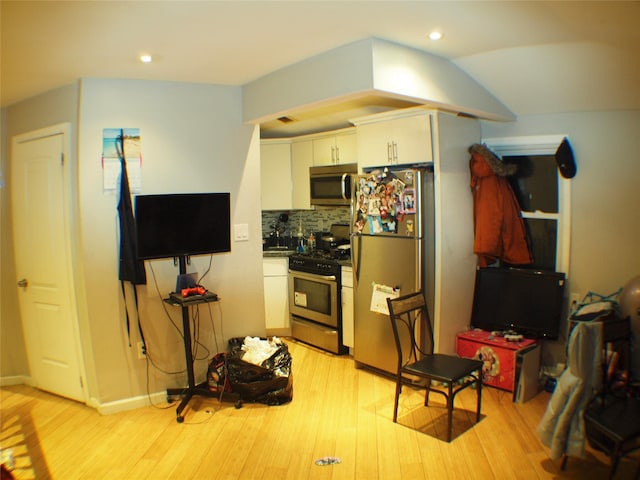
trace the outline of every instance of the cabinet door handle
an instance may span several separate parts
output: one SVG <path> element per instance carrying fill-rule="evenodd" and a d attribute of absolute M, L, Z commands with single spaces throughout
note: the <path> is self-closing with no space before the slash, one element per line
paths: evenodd
<path fill-rule="evenodd" d="M 332 146 L 331 149 L 331 161 L 334 165 L 336 162 L 336 156 L 335 147 Z"/>
<path fill-rule="evenodd" d="M 335 163 L 340 163 L 339 147 L 336 146 L 335 149 Z"/>
<path fill-rule="evenodd" d="M 387 157 L 388 163 L 392 163 L 392 144 L 391 142 L 387 142 Z"/>
<path fill-rule="evenodd" d="M 398 157 L 397 146 L 397 142 L 394 141 L 393 144 L 393 161 L 396 165 L 398 162 Z"/>

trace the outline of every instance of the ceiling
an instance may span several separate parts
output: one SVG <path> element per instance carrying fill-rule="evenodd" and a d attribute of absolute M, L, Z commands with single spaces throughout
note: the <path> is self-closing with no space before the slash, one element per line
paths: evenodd
<path fill-rule="evenodd" d="M 640 1 L 312 1 L 54 1 L 1 1 L 1 51 L 0 104 L 4 107 L 84 77 L 145 79 L 241 86 L 271 72 L 317 54 L 367 37 L 378 37 L 444 57 L 468 73 L 516 115 L 640 108 Z M 262 124 L 263 136 L 274 136 L 274 128 L 294 134 L 337 126 L 359 114 L 406 106 L 384 98 L 368 97 L 356 103 L 342 104 L 306 112 L 304 122 Z M 438 43 L 428 40 L 425 35 L 436 28 L 445 35 Z M 136 59 L 142 52 L 153 55 L 155 62 L 144 65 Z"/>

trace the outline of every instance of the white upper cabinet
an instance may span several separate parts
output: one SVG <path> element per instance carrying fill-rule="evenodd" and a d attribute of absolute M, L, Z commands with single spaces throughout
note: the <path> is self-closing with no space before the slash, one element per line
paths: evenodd
<path fill-rule="evenodd" d="M 291 146 L 292 157 L 291 161 L 291 165 L 293 184 L 293 209 L 311 209 L 310 200 L 310 188 L 309 169 L 313 164 L 313 149 L 312 140 L 293 140 Z"/>
<path fill-rule="evenodd" d="M 292 138 L 270 139 L 261 139 L 261 190 L 262 210 L 295 210 L 311 209 L 310 201 L 309 168 L 315 165 L 328 165 L 350 163 L 357 163 L 357 146 L 356 131 L 355 127 L 350 128 Z"/>
<path fill-rule="evenodd" d="M 357 163 L 357 142 L 355 129 L 346 129 L 346 130 L 333 132 L 329 135 L 318 136 L 312 140 L 313 144 L 313 165 L 330 165 L 350 163 Z"/>
<path fill-rule="evenodd" d="M 283 141 L 282 140 L 276 141 L 263 140 L 261 143 L 261 196 L 262 210 L 287 210 L 292 209 L 292 180 L 291 157 L 291 143 L 289 140 Z"/>
<path fill-rule="evenodd" d="M 431 123 L 431 112 L 423 109 L 411 109 L 402 111 L 368 116 L 353 121 L 357 128 L 357 147 L 359 168 L 393 165 L 408 165 L 432 162 L 433 158 Z"/>

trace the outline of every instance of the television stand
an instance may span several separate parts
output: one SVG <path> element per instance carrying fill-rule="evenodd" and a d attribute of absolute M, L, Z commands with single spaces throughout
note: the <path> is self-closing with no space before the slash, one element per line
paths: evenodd
<path fill-rule="evenodd" d="M 181 396 L 183 397 L 176 410 L 176 421 L 183 424 L 184 420 L 183 411 L 193 396 L 197 396 L 213 397 L 220 396 L 220 392 L 215 392 L 210 389 L 207 381 L 196 385 L 195 380 L 192 349 L 189 308 L 192 306 L 207 303 L 215 302 L 219 300 L 218 295 L 203 295 L 197 299 L 182 302 L 171 296 L 163 300 L 170 305 L 181 307 L 182 313 L 183 332 L 185 359 L 188 382 L 187 387 L 181 388 L 171 388 L 167 389 L 167 395 L 168 399 L 174 396 Z M 223 392 L 222 395 L 226 399 L 235 401 L 237 409 L 239 406 L 239 396 Z M 179 257 L 180 269 L 181 274 L 186 274 L 186 256 Z"/>

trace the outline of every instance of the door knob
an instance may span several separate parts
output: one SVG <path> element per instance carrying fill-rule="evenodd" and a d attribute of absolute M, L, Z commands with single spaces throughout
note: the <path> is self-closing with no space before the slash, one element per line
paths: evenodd
<path fill-rule="evenodd" d="M 26 288 L 28 284 L 28 283 L 27 279 L 23 278 L 17 282 L 17 286 L 19 287 Z"/>

